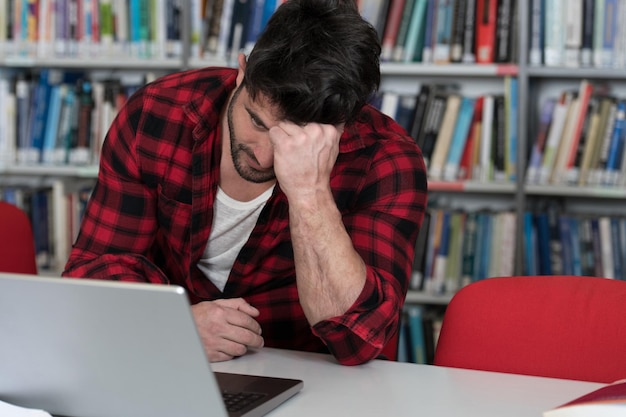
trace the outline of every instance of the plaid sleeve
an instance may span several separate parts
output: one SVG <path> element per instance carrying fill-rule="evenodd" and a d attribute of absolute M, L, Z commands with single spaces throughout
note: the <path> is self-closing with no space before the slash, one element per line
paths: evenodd
<path fill-rule="evenodd" d="M 401 309 L 404 303 L 411 272 L 417 234 L 422 222 L 427 202 L 427 181 L 425 166 L 420 152 L 413 142 L 403 141 L 387 147 L 374 160 L 358 198 L 357 209 L 344 215 L 344 222 L 355 247 L 367 265 L 367 280 L 359 298 L 346 314 L 316 324 L 313 330 L 324 342 L 340 363 L 347 365 L 356 365 L 377 357 L 398 328 Z"/>
<path fill-rule="evenodd" d="M 125 107 L 119 112 L 108 133 L 102 149 L 98 179 L 85 210 L 79 235 L 73 247 L 63 275 L 70 277 L 84 277 L 119 280 L 167 283 L 167 277 L 146 257 L 157 227 L 155 190 L 150 188 L 142 181 L 136 148 L 137 128 L 142 113 L 143 99 L 141 89 L 128 100 Z"/>

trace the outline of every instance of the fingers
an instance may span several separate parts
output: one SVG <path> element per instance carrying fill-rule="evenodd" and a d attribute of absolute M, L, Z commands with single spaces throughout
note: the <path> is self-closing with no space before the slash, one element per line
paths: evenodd
<path fill-rule="evenodd" d="M 242 298 L 233 298 L 231 299 L 219 299 L 214 301 L 216 304 L 233 309 L 238 310 L 253 317 L 257 317 L 260 313 L 259 310 L 254 307 L 248 303 Z"/>
<path fill-rule="evenodd" d="M 265 342 L 261 334 L 261 325 L 254 319 L 260 312 L 241 298 L 236 299 L 226 299 L 203 302 L 192 306 L 192 312 L 208 358 L 213 362 L 228 360 L 245 354 L 249 348 L 262 348 Z"/>

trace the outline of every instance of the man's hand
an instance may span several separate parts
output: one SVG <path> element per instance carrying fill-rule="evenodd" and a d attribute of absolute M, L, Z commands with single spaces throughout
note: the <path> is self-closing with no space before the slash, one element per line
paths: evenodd
<path fill-rule="evenodd" d="M 263 346 L 264 341 L 261 335 L 261 328 L 259 323 L 253 318 L 259 316 L 259 311 L 241 298 L 236 298 L 202 302 L 192 306 L 192 312 L 199 333 L 209 360 L 213 362 L 225 361 L 245 354 L 249 348 L 259 348 Z"/>
<path fill-rule="evenodd" d="M 306 199 L 313 197 L 320 191 L 329 192 L 329 182 L 330 174 L 335 164 L 339 151 L 339 140 L 342 133 L 343 125 L 339 126 L 325 124 L 311 123 L 301 126 L 288 122 L 281 122 L 276 126 L 272 127 L 269 132 L 271 142 L 274 149 L 274 169 L 278 182 L 288 198 L 291 205 L 296 196 Z"/>

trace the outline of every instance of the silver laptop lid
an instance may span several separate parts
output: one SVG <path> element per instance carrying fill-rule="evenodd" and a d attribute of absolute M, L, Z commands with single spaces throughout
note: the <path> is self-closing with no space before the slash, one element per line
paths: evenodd
<path fill-rule="evenodd" d="M 0 400 L 26 407 L 43 409 L 53 414 L 86 417 L 169 417 L 174 416 L 197 417 L 227 417 L 217 383 L 198 336 L 185 292 L 181 287 L 78 279 L 56 278 L 0 273 Z"/>

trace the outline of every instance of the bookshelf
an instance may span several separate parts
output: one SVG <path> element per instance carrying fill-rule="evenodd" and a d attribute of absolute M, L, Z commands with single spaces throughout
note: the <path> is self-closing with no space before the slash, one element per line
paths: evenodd
<path fill-rule="evenodd" d="M 617 213 L 626 196 L 626 187 L 571 186 L 560 184 L 526 184 L 525 177 L 530 148 L 537 134 L 540 104 L 548 97 L 557 95 L 565 89 L 575 89 L 582 79 L 610 84 L 612 90 L 622 97 L 626 97 L 626 74 L 622 68 L 571 67 L 530 64 L 533 45 L 533 1 L 526 2 L 519 0 L 513 3 L 517 19 L 511 31 L 513 40 L 510 47 L 512 58 L 505 62 L 440 64 L 419 62 L 390 61 L 381 63 L 382 80 L 381 91 L 396 91 L 402 94 L 417 95 L 422 85 L 430 83 L 457 84 L 462 95 L 476 97 L 486 94 L 500 95 L 505 93 L 507 80 L 513 78 L 517 81 L 516 143 L 512 152 L 516 155 L 510 178 L 504 181 L 471 179 L 467 180 L 430 180 L 429 185 L 429 198 L 432 207 L 447 207 L 453 210 L 469 210 L 492 209 L 496 211 L 514 211 L 516 218 L 512 275 L 528 274 L 524 213 L 531 207 L 539 207 L 545 199 L 555 200 L 568 211 L 583 214 L 601 212 L 606 214 Z M 98 77 L 122 76 L 135 77 L 150 73 L 154 76 L 169 72 L 211 65 L 230 65 L 231 61 L 227 56 L 199 55 L 196 35 L 199 14 L 191 9 L 199 6 L 200 2 L 184 1 L 182 5 L 180 27 L 190 29 L 180 31 L 180 52 L 175 58 L 160 55 L 147 58 L 114 55 L 81 57 L 75 56 L 60 57 L 16 53 L 0 56 L 0 79 L 9 79 L 17 74 L 35 74 L 46 68 L 65 70 L 81 70 Z M 94 179 L 97 174 L 96 160 L 80 165 L 59 165 L 19 164 L 14 161 L 0 160 L 0 186 L 29 186 L 61 182 L 69 189 Z M 406 301 L 415 304 L 447 304 L 451 293 L 435 294 L 411 289 Z"/>

